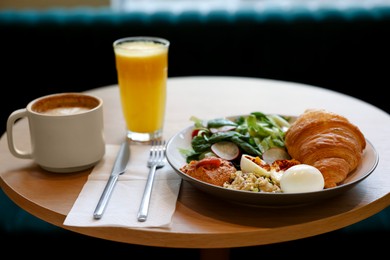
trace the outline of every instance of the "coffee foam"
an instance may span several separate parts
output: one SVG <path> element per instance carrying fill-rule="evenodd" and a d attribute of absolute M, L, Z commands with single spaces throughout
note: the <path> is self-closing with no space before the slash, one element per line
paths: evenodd
<path fill-rule="evenodd" d="M 99 105 L 99 100 L 89 96 L 85 96 L 74 94 L 65 94 L 63 95 L 51 96 L 43 98 L 39 100 L 33 104 L 32 109 L 35 112 L 48 115 L 69 115 L 82 113 L 89 110 L 93 109 Z"/>
<path fill-rule="evenodd" d="M 68 115 L 77 114 L 90 110 L 90 108 L 82 107 L 58 107 L 60 108 L 55 108 L 44 111 L 43 114 L 52 115 Z"/>

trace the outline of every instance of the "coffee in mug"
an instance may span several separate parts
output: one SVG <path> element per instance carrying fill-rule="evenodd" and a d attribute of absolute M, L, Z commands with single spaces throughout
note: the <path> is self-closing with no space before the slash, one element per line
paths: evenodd
<path fill-rule="evenodd" d="M 16 157 L 24 159 L 32 159 L 44 169 L 53 172 L 72 172 L 84 170 L 93 166 L 104 156 L 105 150 L 103 115 L 103 103 L 102 99 L 92 95 L 81 93 L 59 93 L 38 98 L 30 102 L 25 108 L 14 111 L 9 117 L 7 123 L 7 139 L 10 152 Z M 28 118 L 29 132 L 31 143 L 31 151 L 23 151 L 17 148 L 15 142 L 13 132 L 13 128 L 16 121 L 24 117 Z"/>

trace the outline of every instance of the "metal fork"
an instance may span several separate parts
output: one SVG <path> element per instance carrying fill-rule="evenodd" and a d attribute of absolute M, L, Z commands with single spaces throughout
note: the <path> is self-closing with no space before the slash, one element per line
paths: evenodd
<path fill-rule="evenodd" d="M 150 169 L 148 177 L 140 206 L 137 217 L 138 221 L 142 222 L 146 221 L 148 214 L 149 207 L 150 201 L 154 180 L 156 170 L 165 166 L 165 141 L 157 140 L 152 141 L 152 146 L 150 150 L 149 157 L 148 162 L 147 160 L 147 165 Z"/>

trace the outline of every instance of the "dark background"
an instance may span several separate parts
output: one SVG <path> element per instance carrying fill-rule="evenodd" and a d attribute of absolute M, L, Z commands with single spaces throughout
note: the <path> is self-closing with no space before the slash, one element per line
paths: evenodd
<path fill-rule="evenodd" d="M 0 15 L 0 50 L 2 97 L 0 116 L 0 131 L 5 132 L 6 119 L 13 110 L 25 107 L 29 101 L 40 96 L 57 92 L 81 91 L 117 83 L 112 45 L 113 41 L 121 37 L 140 35 L 149 35 L 163 37 L 171 42 L 169 57 L 169 77 L 209 75 L 239 76 L 274 79 L 309 84 L 347 94 L 367 102 L 389 113 L 390 107 L 385 92 L 390 85 L 389 73 L 390 19 L 390 7 L 389 9 L 340 11 L 334 10 L 311 12 L 307 10 L 298 10 L 294 12 L 271 11 L 263 13 L 247 10 L 233 14 L 223 11 L 217 11 L 205 14 L 196 11 L 177 14 L 162 12 L 146 15 L 141 13 L 115 14 L 108 12 L 93 13 L 80 11 L 66 12 L 53 12 Z"/>

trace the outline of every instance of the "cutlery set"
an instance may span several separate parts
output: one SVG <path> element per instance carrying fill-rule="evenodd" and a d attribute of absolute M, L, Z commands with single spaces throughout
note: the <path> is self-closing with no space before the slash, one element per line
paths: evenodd
<path fill-rule="evenodd" d="M 165 141 L 159 140 L 154 140 L 150 149 L 149 157 L 147 161 L 147 167 L 150 168 L 148 176 L 141 203 L 139 209 L 138 213 L 137 218 L 139 222 L 143 222 L 147 220 L 149 206 L 156 170 L 161 168 L 165 166 Z M 130 148 L 128 142 L 125 140 L 121 145 L 119 151 L 117 155 L 112 169 L 111 174 L 108 180 L 94 212 L 92 216 L 96 219 L 100 219 L 103 215 L 115 186 L 116 183 L 120 176 L 126 171 L 126 167 L 129 160 L 130 154 Z"/>

